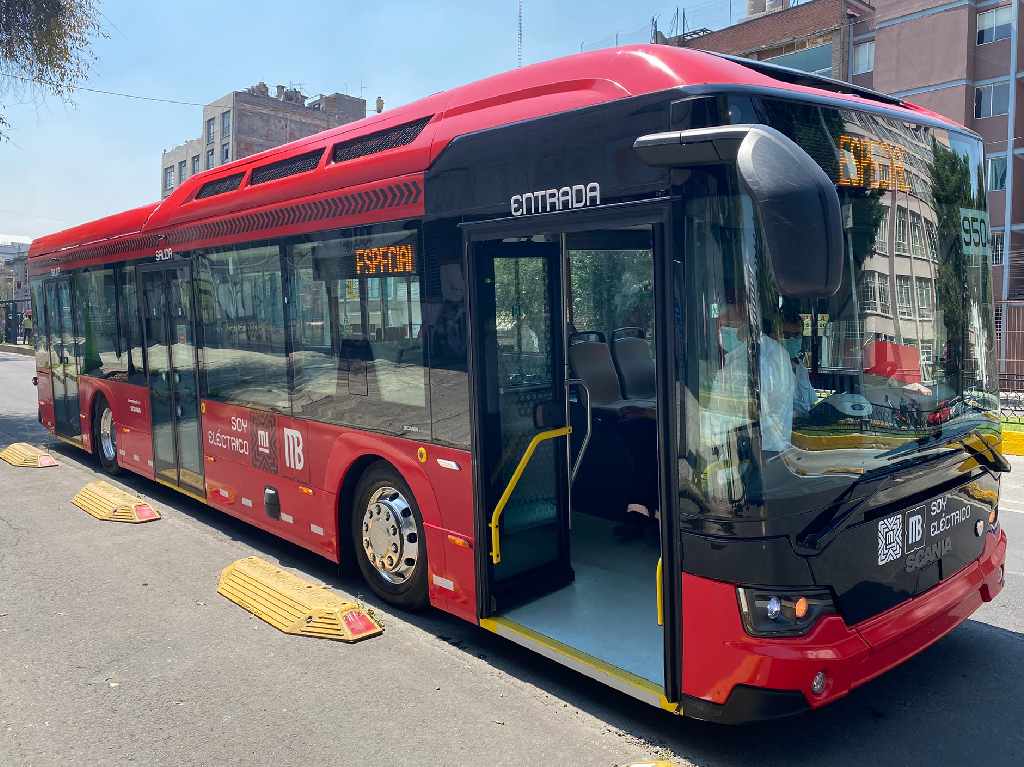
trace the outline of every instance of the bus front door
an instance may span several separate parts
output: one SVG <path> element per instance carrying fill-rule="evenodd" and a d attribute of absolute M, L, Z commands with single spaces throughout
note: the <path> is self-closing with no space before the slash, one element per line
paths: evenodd
<path fill-rule="evenodd" d="M 158 479 L 194 493 L 205 495 L 199 423 L 198 386 L 197 366 L 192 309 L 190 273 L 188 263 L 139 270 L 144 320 L 143 326 L 147 355 L 147 369 L 151 403 L 154 471 Z"/>
<path fill-rule="evenodd" d="M 483 240 L 473 244 L 473 258 L 477 370 L 479 374 L 481 455 L 479 484 L 489 552 L 491 609 L 497 609 L 561 587 L 573 580 L 569 557 L 569 495 L 563 343 L 561 250 L 559 242 L 527 239 Z"/>

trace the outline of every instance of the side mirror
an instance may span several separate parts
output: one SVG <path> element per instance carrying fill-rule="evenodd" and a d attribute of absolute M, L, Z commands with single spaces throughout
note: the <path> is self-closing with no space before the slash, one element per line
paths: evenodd
<path fill-rule="evenodd" d="M 728 163 L 735 164 L 742 186 L 751 198 L 761 226 L 769 261 L 780 292 L 789 297 L 824 298 L 837 293 L 841 283 L 844 257 L 842 213 L 836 186 L 817 163 L 795 143 L 777 130 L 764 125 L 727 125 L 716 127 L 648 135 L 638 138 L 633 147 L 645 162 L 655 166 L 679 168 Z"/>

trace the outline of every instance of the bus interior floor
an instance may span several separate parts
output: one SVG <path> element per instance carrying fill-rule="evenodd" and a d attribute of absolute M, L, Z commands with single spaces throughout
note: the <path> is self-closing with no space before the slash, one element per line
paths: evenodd
<path fill-rule="evenodd" d="M 657 684 L 663 684 L 663 632 L 657 621 L 656 570 L 660 553 L 657 533 L 624 538 L 615 531 L 619 523 L 582 513 L 574 513 L 572 518 L 571 549 L 575 579 L 572 584 L 504 613 L 503 617 L 618 668 Z"/>

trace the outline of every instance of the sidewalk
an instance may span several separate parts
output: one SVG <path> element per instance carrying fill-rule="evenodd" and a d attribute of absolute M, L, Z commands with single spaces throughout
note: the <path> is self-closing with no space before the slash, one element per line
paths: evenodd
<path fill-rule="evenodd" d="M 7 352 L 16 353 L 28 356 L 34 356 L 34 350 L 33 346 L 24 344 L 18 344 L 0 343 L 0 352 Z"/>

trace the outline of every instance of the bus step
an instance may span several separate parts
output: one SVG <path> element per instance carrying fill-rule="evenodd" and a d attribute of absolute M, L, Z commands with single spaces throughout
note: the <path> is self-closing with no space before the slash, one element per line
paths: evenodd
<path fill-rule="evenodd" d="M 55 459 L 46 451 L 29 444 L 21 442 L 12 444 L 0 451 L 0 458 L 15 467 L 30 468 L 46 468 L 58 465 Z"/>
<path fill-rule="evenodd" d="M 141 498 L 102 480 L 87 483 L 72 499 L 73 504 L 99 520 L 132 523 L 142 523 L 160 519 L 160 514 Z"/>
<path fill-rule="evenodd" d="M 218 586 L 218 593 L 284 633 L 354 642 L 381 634 L 383 629 L 369 614 L 356 603 L 346 601 L 325 586 L 309 582 L 258 557 L 252 556 L 235 561 L 222 571 Z"/>

